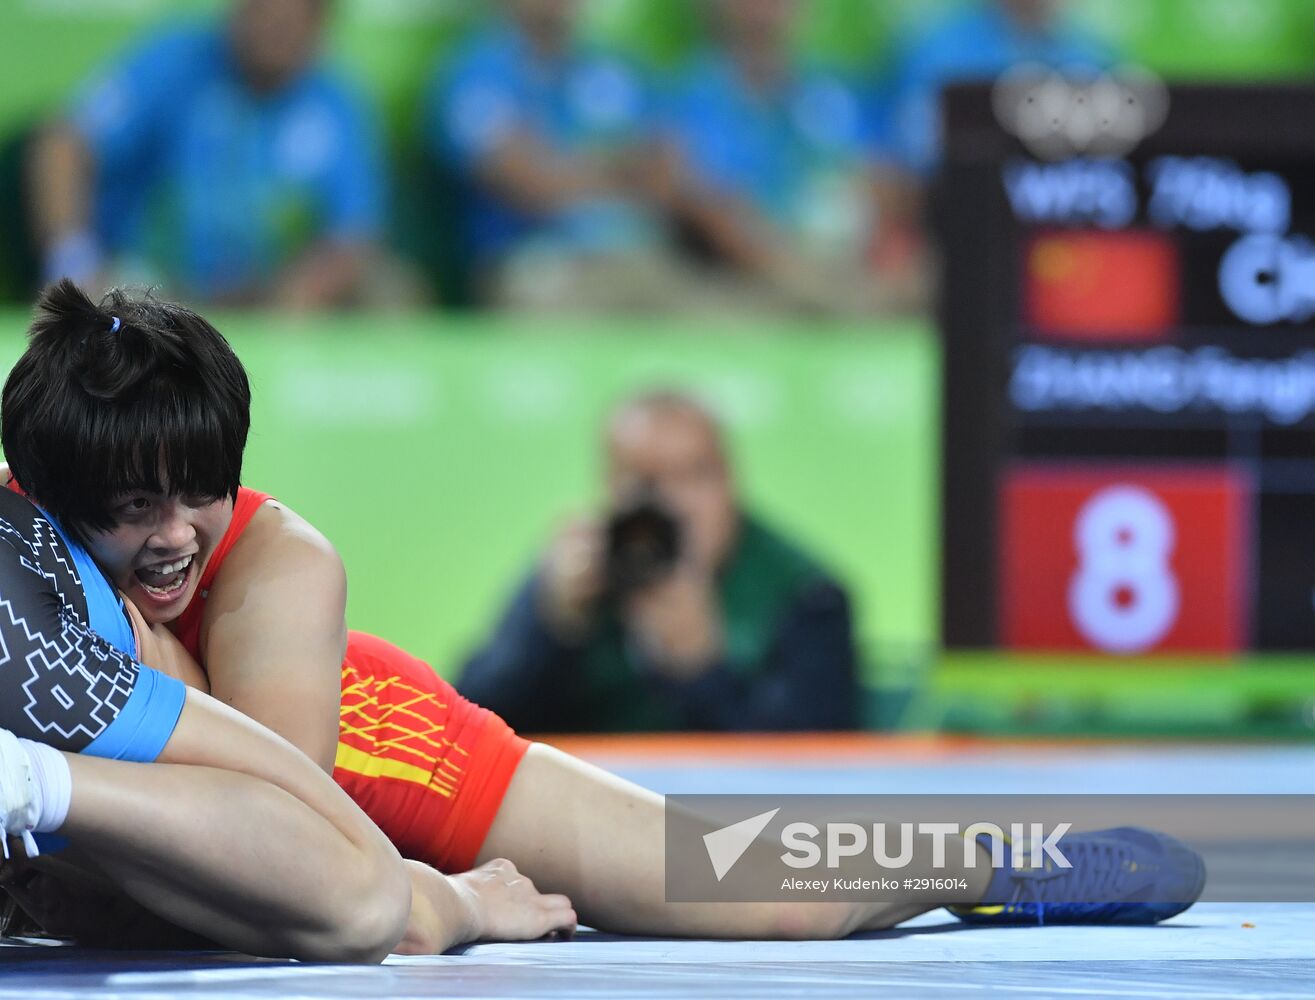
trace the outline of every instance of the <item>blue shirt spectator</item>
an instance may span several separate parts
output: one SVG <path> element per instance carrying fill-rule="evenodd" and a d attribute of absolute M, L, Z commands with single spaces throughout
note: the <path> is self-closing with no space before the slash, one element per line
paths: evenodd
<path fill-rule="evenodd" d="M 721 282 L 741 289 L 746 301 L 811 315 L 863 315 L 882 307 L 881 297 L 865 272 L 864 252 L 870 241 L 873 214 L 871 165 L 860 99 L 840 74 L 798 64 L 790 42 L 799 5 L 790 0 L 719 0 L 705 4 L 710 45 L 679 78 L 668 106 L 665 133 L 680 172 L 674 211 L 695 246 L 716 263 Z"/>
<path fill-rule="evenodd" d="M 669 107 L 670 136 L 695 182 L 715 193 L 742 199 L 781 228 L 794 232 L 806 226 L 816 182 L 828 174 L 850 172 L 862 165 L 865 157 L 864 122 L 858 95 L 839 74 L 791 68 L 761 89 L 750 84 L 731 53 L 711 49 L 695 60 L 679 81 Z"/>
<path fill-rule="evenodd" d="M 1099 43 L 1066 24 L 1050 0 L 994 0 L 955 14 L 921 36 L 905 44 L 895 57 L 880 142 L 897 165 L 915 175 L 924 176 L 938 163 L 939 151 L 937 103 L 940 90 L 949 83 L 990 80 L 1020 63 L 1035 63 L 1063 70 L 1093 71 L 1108 67 L 1112 57 Z"/>
<path fill-rule="evenodd" d="M 173 27 L 145 40 L 96 76 L 75 96 L 68 121 L 89 158 L 90 205 L 81 236 L 95 239 L 96 259 L 109 258 L 113 269 L 210 300 L 249 301 L 261 298 L 281 272 L 312 248 L 361 246 L 375 240 L 381 224 L 382 181 L 379 145 L 363 105 L 347 83 L 314 61 L 323 0 L 244 1 L 227 23 Z M 60 253 L 58 225 L 48 266 L 65 273 L 75 269 Z M 338 294 L 333 275 L 318 279 L 329 298 Z"/>
<path fill-rule="evenodd" d="M 647 135 L 652 115 L 652 97 L 641 75 L 621 57 L 573 41 L 568 24 L 545 29 L 528 17 L 518 22 L 519 8 L 512 5 L 513 18 L 493 24 L 470 39 L 439 68 L 429 88 L 425 128 L 431 150 L 455 171 L 466 190 L 464 199 L 466 236 L 477 258 L 487 263 L 532 238 L 569 251 L 602 252 L 649 238 L 649 216 L 612 162 L 629 154 Z M 516 166 L 498 173 L 497 159 L 515 149 Z"/>

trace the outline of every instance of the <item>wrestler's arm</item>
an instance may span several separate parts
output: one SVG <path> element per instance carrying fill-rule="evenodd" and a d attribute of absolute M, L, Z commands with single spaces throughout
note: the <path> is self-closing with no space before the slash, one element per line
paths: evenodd
<path fill-rule="evenodd" d="M 202 653 L 212 695 L 278 733 L 309 756 L 325 773 L 332 773 L 337 746 L 342 662 L 346 645 L 346 576 L 340 557 L 324 536 L 286 507 L 268 503 L 261 508 L 227 558 L 209 596 L 201 641 Z"/>
<path fill-rule="evenodd" d="M 301 518 L 281 505 L 265 504 L 229 554 L 209 596 L 201 641 L 210 688 L 216 697 L 273 730 L 304 751 L 322 770 L 332 773 L 337 742 L 342 663 L 346 642 L 345 615 L 346 582 L 342 562 L 328 541 Z M 447 876 L 418 861 L 404 862 L 412 884 L 412 909 L 407 931 L 396 950 L 406 953 L 439 953 L 457 943 L 478 938 L 518 940 L 574 930 L 576 917 L 569 900 L 559 893 L 542 894 L 508 861 L 496 858 L 468 872 Z"/>

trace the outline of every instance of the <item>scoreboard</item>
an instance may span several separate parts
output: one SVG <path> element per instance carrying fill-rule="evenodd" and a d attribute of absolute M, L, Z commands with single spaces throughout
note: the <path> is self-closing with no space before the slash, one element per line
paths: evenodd
<path fill-rule="evenodd" d="M 1315 649 L 1315 90 L 1299 87 L 1187 87 L 1171 89 L 1155 131 L 1111 155 L 1039 152 L 1005 126 L 988 86 L 958 86 L 943 95 L 944 161 L 931 201 L 944 263 L 938 315 L 944 350 L 942 630 L 946 647 L 1129 654 L 1227 654 L 1250 650 Z"/>

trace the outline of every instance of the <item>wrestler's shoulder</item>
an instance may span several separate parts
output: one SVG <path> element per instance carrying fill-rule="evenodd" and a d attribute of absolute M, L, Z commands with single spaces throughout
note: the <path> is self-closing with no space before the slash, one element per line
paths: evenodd
<path fill-rule="evenodd" d="M 226 563 L 257 570 L 275 560 L 285 567 L 290 559 L 305 560 L 340 565 L 341 561 L 336 550 L 327 537 L 285 503 L 271 498 L 261 504 L 242 533 L 234 542 Z"/>

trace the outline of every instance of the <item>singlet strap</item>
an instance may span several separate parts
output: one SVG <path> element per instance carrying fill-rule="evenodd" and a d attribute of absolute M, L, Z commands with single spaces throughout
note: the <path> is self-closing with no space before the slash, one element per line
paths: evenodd
<path fill-rule="evenodd" d="M 268 500 L 273 499 L 271 495 L 240 486 L 235 502 L 233 514 L 229 527 L 211 555 L 198 586 L 198 590 L 203 592 L 209 590 L 225 558 L 261 506 Z"/>

